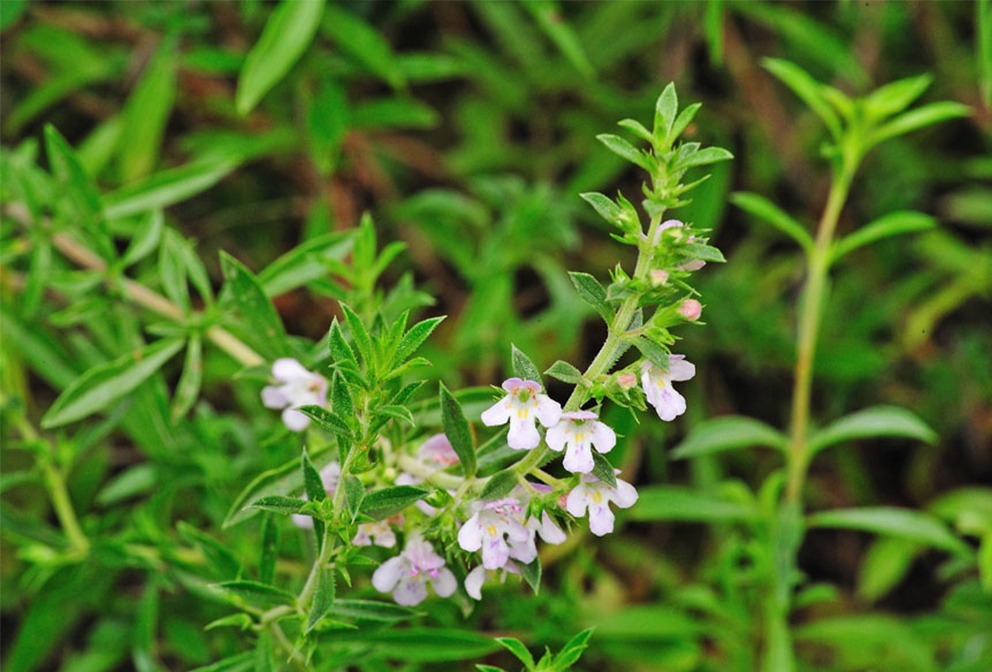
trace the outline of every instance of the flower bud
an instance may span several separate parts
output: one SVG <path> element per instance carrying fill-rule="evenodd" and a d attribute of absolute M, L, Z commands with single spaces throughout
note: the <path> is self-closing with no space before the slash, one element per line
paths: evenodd
<path fill-rule="evenodd" d="M 665 285 L 668 281 L 669 275 L 666 271 L 658 269 L 650 271 L 650 279 L 653 286 L 658 287 Z"/>
<path fill-rule="evenodd" d="M 620 375 L 617 379 L 617 383 L 621 390 L 625 391 L 633 388 L 637 383 L 637 376 L 633 373 L 628 372 Z"/>
<path fill-rule="evenodd" d="M 689 321 L 697 321 L 701 314 L 702 306 L 696 299 L 687 299 L 682 303 L 678 309 L 678 313 L 685 319 Z"/>

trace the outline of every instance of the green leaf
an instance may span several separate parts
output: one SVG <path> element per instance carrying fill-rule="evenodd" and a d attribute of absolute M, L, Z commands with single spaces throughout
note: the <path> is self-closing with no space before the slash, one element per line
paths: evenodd
<path fill-rule="evenodd" d="M 530 380 L 539 383 L 543 385 L 543 380 L 539 370 L 525 353 L 517 348 L 514 344 L 511 344 L 511 353 L 512 367 L 514 375 L 525 380 Z"/>
<path fill-rule="evenodd" d="M 270 16 L 258 41 L 249 52 L 239 76 L 237 89 L 236 106 L 238 113 L 242 115 L 249 113 L 272 87 L 281 81 L 304 52 L 316 33 L 325 5 L 324 0 L 310 0 L 303 2 L 283 0 Z"/>
<path fill-rule="evenodd" d="M 575 635 L 572 639 L 568 641 L 555 657 L 552 666 L 557 671 L 563 671 L 568 669 L 574 665 L 579 659 L 583 651 L 588 647 L 588 643 L 593 632 L 593 628 L 588 628 Z"/>
<path fill-rule="evenodd" d="M 524 644 L 519 640 L 514 638 L 505 637 L 501 638 L 496 638 L 497 642 L 509 651 L 523 663 L 528 671 L 533 671 L 536 664 L 532 656 Z"/>
<path fill-rule="evenodd" d="M 149 255 L 160 243 L 164 226 L 164 213 L 160 210 L 152 210 L 145 214 L 135 227 L 135 230 L 127 249 L 119 262 L 121 268 L 126 268 Z"/>
<path fill-rule="evenodd" d="M 820 117 L 835 140 L 839 140 L 842 134 L 841 121 L 823 95 L 822 91 L 825 87 L 797 65 L 785 60 L 766 58 L 763 62 L 764 67 L 785 84 L 815 113 Z"/>
<path fill-rule="evenodd" d="M 354 643 L 369 651 L 372 655 L 394 661 L 400 661 L 404 664 L 431 662 L 444 662 L 479 658 L 496 650 L 500 646 L 488 636 L 460 629 L 415 628 L 399 629 L 349 631 L 335 631 L 332 636 L 335 643 Z"/>
<path fill-rule="evenodd" d="M 381 520 L 401 511 L 430 494 L 430 490 L 418 487 L 406 485 L 401 485 L 386 488 L 367 494 L 361 502 L 360 512 L 377 520 Z"/>
<path fill-rule="evenodd" d="M 220 256 L 222 272 L 225 280 L 225 290 L 230 292 L 230 296 L 251 331 L 253 341 L 265 352 L 273 357 L 286 354 L 290 349 L 282 322 L 275 308 L 267 296 L 258 280 L 245 265 L 222 250 Z"/>
<path fill-rule="evenodd" d="M 329 350 L 334 361 L 338 366 L 349 363 L 357 367 L 358 362 L 352 349 L 345 339 L 339 324 L 335 317 L 331 325 L 328 336 Z"/>
<path fill-rule="evenodd" d="M 646 359 L 663 371 L 667 371 L 669 366 L 669 354 L 668 350 L 645 337 L 638 337 L 633 340 L 634 345 Z"/>
<path fill-rule="evenodd" d="M 831 248 L 829 259 L 831 264 L 854 249 L 870 244 L 884 238 L 907 233 L 928 230 L 937 227 L 937 220 L 931 216 L 916 212 L 908 211 L 898 211 L 886 215 L 860 228 L 834 243 Z"/>
<path fill-rule="evenodd" d="M 813 253 L 814 242 L 811 236 L 801 224 L 762 196 L 746 192 L 737 192 L 731 195 L 730 200 L 733 204 L 784 233 L 800 244 L 807 254 Z"/>
<path fill-rule="evenodd" d="M 678 99 L 674 83 L 669 83 L 665 88 L 657 100 L 655 108 L 654 132 L 655 137 L 662 141 L 663 146 L 669 146 L 671 139 L 670 133 L 676 119 L 676 115 L 678 107 Z"/>
<path fill-rule="evenodd" d="M 44 131 L 46 151 L 51 169 L 59 185 L 61 197 L 56 204 L 68 206 L 66 216 L 77 221 L 85 229 L 94 234 L 102 255 L 109 259 L 113 253 L 109 239 L 103 227 L 104 212 L 96 184 L 84 169 L 70 146 L 59 132 L 51 125 L 46 125 Z"/>
<path fill-rule="evenodd" d="M 406 361 L 409 357 L 413 355 L 445 318 L 445 315 L 440 317 L 432 318 L 419 322 L 409 329 L 401 340 L 394 357 L 394 363 L 400 364 Z"/>
<path fill-rule="evenodd" d="M 154 374 L 183 347 L 183 340 L 176 338 L 165 338 L 134 352 L 126 353 L 114 361 L 91 368 L 73 382 L 56 400 L 42 418 L 41 426 L 46 429 L 58 427 L 81 419 L 106 408 L 114 401 L 135 389 Z"/>
<path fill-rule="evenodd" d="M 615 488 L 617 484 L 615 469 L 606 457 L 594 450 L 592 454 L 594 463 L 592 473 L 595 477 L 602 481 Z"/>
<path fill-rule="evenodd" d="M 255 658 L 255 652 L 249 651 L 225 658 L 212 664 L 195 668 L 189 672 L 246 672 L 254 668 Z M 223 623 L 223 625 L 236 625 L 241 626 L 241 621 L 247 618 L 247 625 L 240 628 L 244 630 L 252 624 L 250 617 L 246 614 L 241 613 L 232 615 L 224 619 L 220 619 L 208 625 L 205 629 L 209 629 L 215 623 L 220 624 L 220 622 L 231 618 L 231 623 Z M 238 619 L 236 623 L 234 619 Z"/>
<path fill-rule="evenodd" d="M 535 19 L 541 29 L 579 73 L 587 79 L 592 79 L 595 75 L 595 70 L 588 57 L 577 34 L 563 17 L 558 3 L 547 0 L 525 0 L 523 6 Z"/>
<path fill-rule="evenodd" d="M 488 481 L 479 496 L 479 500 L 488 501 L 500 499 L 508 495 L 519 483 L 516 473 L 509 470 L 498 472 Z"/>
<path fill-rule="evenodd" d="M 202 341 L 199 332 L 192 332 L 187 345 L 187 350 L 183 368 L 174 396 L 170 416 L 173 423 L 177 423 L 192 408 L 198 397 L 202 378 Z"/>
<path fill-rule="evenodd" d="M 757 509 L 722 497 L 677 486 L 660 485 L 640 488 L 638 503 L 631 509 L 630 517 L 635 520 L 645 521 L 666 520 L 708 522 L 753 520 L 761 515 Z"/>
<path fill-rule="evenodd" d="M 266 295 L 272 297 L 280 295 L 318 279 L 326 278 L 327 270 L 326 261 L 343 261 L 352 248 L 353 238 L 351 231 L 344 231 L 317 236 L 293 248 L 268 265 L 258 276 L 258 280 L 263 286 Z"/>
<path fill-rule="evenodd" d="M 309 634 L 332 609 L 335 599 L 335 591 L 334 570 L 326 567 L 321 569 L 316 589 L 310 609 L 304 634 Z"/>
<path fill-rule="evenodd" d="M 307 496 L 310 501 L 321 501 L 326 498 L 326 492 L 323 482 L 319 473 L 312 463 L 307 453 L 306 449 L 304 449 L 301 456 L 301 467 L 303 476 L 304 490 Z"/>
<path fill-rule="evenodd" d="M 595 192 L 581 193 L 580 197 L 592 206 L 603 219 L 625 230 L 625 219 L 623 211 L 612 199 L 600 193 Z"/>
<path fill-rule="evenodd" d="M 286 492 L 297 491 L 302 488 L 302 474 L 300 468 L 300 459 L 295 457 L 274 468 L 266 471 L 254 478 L 239 494 L 234 500 L 222 525 L 224 529 L 255 515 L 258 510 L 249 508 L 248 503 L 262 497 L 270 495 L 280 495 Z M 312 460 L 329 452 L 329 446 L 320 451 L 311 454 Z"/>
<path fill-rule="evenodd" d="M 356 129 L 367 131 L 393 130 L 402 128 L 419 129 L 427 129 L 435 127 L 439 120 L 439 115 L 434 109 L 418 101 L 402 97 L 378 98 L 377 99 L 362 103 L 353 108 L 351 112 L 352 126 Z"/>
<path fill-rule="evenodd" d="M 972 112 L 971 108 L 966 105 L 956 102 L 946 101 L 932 103 L 909 111 L 899 116 L 875 130 L 869 137 L 869 145 L 874 145 L 895 137 L 935 124 L 952 119 L 970 116 Z"/>
<path fill-rule="evenodd" d="M 542 569 L 540 557 L 536 557 L 531 563 L 525 564 L 518 562 L 516 563 L 520 571 L 521 576 L 536 594 L 539 592 L 542 574 Z"/>
<path fill-rule="evenodd" d="M 939 519 L 922 511 L 892 507 L 867 507 L 863 508 L 843 509 L 820 512 L 810 516 L 808 522 L 811 527 L 851 529 L 886 535 L 926 545 L 960 555 L 968 556 L 973 553 L 972 549 L 965 543 L 954 535 Z"/>
<path fill-rule="evenodd" d="M 289 605 L 294 604 L 295 596 L 278 588 L 257 582 L 241 580 L 225 582 L 218 584 L 221 589 L 242 599 L 250 605 L 261 608 L 268 608 L 284 604 Z"/>
<path fill-rule="evenodd" d="M 470 477 L 474 476 L 477 466 L 474 442 L 470 428 L 460 403 L 448 390 L 443 383 L 439 383 L 439 399 L 440 403 L 443 431 L 449 440 L 461 464 L 465 476 Z"/>
<path fill-rule="evenodd" d="M 275 575 L 275 570 L 279 553 L 279 546 L 280 528 L 275 516 L 266 513 L 263 517 L 261 532 L 261 542 L 259 568 L 259 577 L 261 582 L 272 585 Z"/>
<path fill-rule="evenodd" d="M 361 506 L 365 496 L 365 490 L 363 484 L 356 476 L 348 475 L 343 480 L 345 505 L 353 521 L 361 510 Z"/>
<path fill-rule="evenodd" d="M 544 373 L 551 377 L 564 382 L 574 384 L 578 384 L 583 380 L 583 376 L 582 372 L 572 365 L 559 359 L 549 368 Z"/>
<path fill-rule="evenodd" d="M 322 428 L 346 439 L 351 440 L 353 436 L 351 427 L 341 419 L 324 408 L 316 405 L 307 405 L 296 409 L 309 417 Z"/>
<path fill-rule="evenodd" d="M 694 103 L 683 109 L 676 119 L 670 133 L 673 142 L 688 126 L 694 118 L 699 109 L 702 107 L 701 103 Z"/>
<path fill-rule="evenodd" d="M 278 495 L 270 495 L 257 499 L 249 505 L 252 508 L 279 513 L 285 515 L 298 514 L 301 508 L 309 504 L 306 500 Z"/>
<path fill-rule="evenodd" d="M 174 303 L 188 316 L 190 308 L 190 297 L 187 279 L 187 272 L 181 250 L 183 242 L 179 233 L 170 228 L 164 231 L 164 236 L 159 250 L 158 271 L 164 293 Z"/>
<path fill-rule="evenodd" d="M 391 603 L 368 600 L 352 599 L 338 599 L 332 606 L 331 613 L 338 617 L 352 618 L 361 621 L 384 622 L 395 622 L 412 618 L 423 614 L 416 610 Z"/>
<path fill-rule="evenodd" d="M 923 549 L 916 543 L 895 537 L 881 537 L 873 541 L 865 555 L 859 569 L 857 593 L 859 597 L 869 602 L 874 602 L 887 594 L 906 577 L 915 559 Z"/>
<path fill-rule="evenodd" d="M 758 446 L 765 446 L 787 451 L 788 447 L 788 438 L 772 427 L 758 420 L 743 416 L 726 416 L 707 420 L 694 426 L 688 435 L 672 452 L 672 459 L 682 459 L 712 454 L 725 451 Z"/>
<path fill-rule="evenodd" d="M 692 167 L 702 166 L 733 159 L 734 155 L 726 149 L 718 147 L 708 147 L 692 154 L 686 158 L 677 162 L 677 169 L 686 169 Z"/>
<path fill-rule="evenodd" d="M 867 112 L 877 118 L 885 117 L 902 111 L 920 96 L 929 86 L 933 82 L 933 77 L 927 73 L 919 76 L 899 80 L 885 85 L 868 95 L 864 101 Z"/>
<path fill-rule="evenodd" d="M 176 526 L 181 537 L 187 544 L 199 546 L 208 564 L 220 578 L 236 577 L 242 573 L 242 567 L 236 556 L 224 545 L 208 534 L 183 521 L 179 521 Z"/>
<path fill-rule="evenodd" d="M 372 346 L 371 339 L 360 317 L 347 304 L 341 303 L 340 305 L 349 328 L 354 343 L 359 352 L 360 356 L 367 366 L 371 366 L 373 361 L 372 356 Z"/>
<path fill-rule="evenodd" d="M 648 159 L 641 151 L 637 149 L 622 137 L 612 134 L 600 134 L 595 137 L 611 151 L 629 162 L 649 171 L 651 170 L 650 164 Z"/>
<path fill-rule="evenodd" d="M 337 417 L 344 419 L 355 417 L 355 412 L 353 400 L 343 377 L 340 373 L 336 373 L 333 377 L 331 387 L 331 393 L 332 407 Z"/>
<path fill-rule="evenodd" d="M 908 410 L 892 406 L 877 406 L 854 413 L 838 420 L 812 435 L 809 440 L 809 450 L 811 455 L 835 444 L 857 439 L 877 437 L 898 437 L 912 439 L 934 444 L 939 436 L 920 418 Z"/>
<path fill-rule="evenodd" d="M 686 259 L 720 263 L 725 263 L 726 259 L 721 251 L 717 248 L 709 245 L 698 243 L 687 243 L 679 246 L 679 251 Z"/>
<path fill-rule="evenodd" d="M 573 285 L 583 300 L 592 307 L 601 315 L 608 325 L 612 322 L 614 315 L 613 311 L 606 299 L 606 291 L 595 277 L 587 273 L 575 272 L 568 272 Z"/>
<path fill-rule="evenodd" d="M 123 124 L 118 144 L 120 148 L 119 160 L 122 182 L 129 182 L 147 175 L 154 169 L 157 163 L 167 123 L 172 110 L 176 92 L 176 68 L 177 60 L 175 52 L 176 40 L 171 36 L 165 38 L 149 62 L 126 103 L 122 114 Z"/>
<path fill-rule="evenodd" d="M 237 161 L 213 159 L 185 165 L 177 168 L 161 171 L 138 183 L 126 186 L 105 196 L 104 201 L 105 212 L 108 219 L 116 219 L 166 207 L 186 200 L 212 187 L 237 167 Z"/>
<path fill-rule="evenodd" d="M 344 7 L 332 5 L 326 8 L 324 18 L 321 24 L 322 32 L 335 42 L 342 51 L 359 63 L 366 67 L 370 72 L 384 80 L 394 88 L 402 88 L 406 83 L 387 40 L 373 27 Z"/>

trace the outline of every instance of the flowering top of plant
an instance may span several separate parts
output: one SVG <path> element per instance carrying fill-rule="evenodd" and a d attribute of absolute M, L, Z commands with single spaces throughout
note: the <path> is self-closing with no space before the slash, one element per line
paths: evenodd
<path fill-rule="evenodd" d="M 511 348 L 513 375 L 502 382 L 503 395 L 477 416 L 485 427 L 509 426 L 479 438 L 462 406 L 462 395 L 441 385 L 436 405 L 410 405 L 421 382 L 405 380 L 423 360 L 413 356 L 441 318 L 408 325 L 408 312 L 391 322 L 373 308 L 358 312 L 342 302 L 343 322 L 333 321 L 327 342 L 333 364 L 327 380 L 287 357 L 276 361 L 272 374 L 281 384 L 263 389 L 265 405 L 284 409 L 285 424 L 298 432 L 311 420 L 324 432 L 308 432 L 308 451 L 333 455 L 321 472 L 303 455 L 302 483 L 280 481 L 282 494 L 257 498 L 253 507 L 294 514 L 294 520 L 314 530 L 319 555 L 297 605 L 317 604 L 335 589 L 325 574 L 365 554 L 378 559 L 405 540 L 402 551 L 384 560 L 372 574 L 372 585 L 404 606 L 419 604 L 433 591 L 446 598 L 459 589 L 451 566 L 465 570 L 464 592 L 480 600 L 484 583 L 493 576 L 519 575 L 535 589 L 541 573 L 538 543 L 562 544 L 579 518 L 588 517 L 590 532 L 598 537 L 613 531 L 616 517 L 610 505 L 625 509 L 637 502 L 637 491 L 608 460 L 619 439 L 605 419 L 617 407 L 639 412 L 652 405 L 663 420 L 671 420 L 685 411 L 685 400 L 671 385 L 692 378 L 694 366 L 669 350 L 676 340 L 671 329 L 698 322 L 703 307 L 688 281 L 705 263 L 723 258 L 690 223 L 664 218 L 666 211 L 684 204 L 683 195 L 697 183 L 682 184 L 687 169 L 730 158 L 725 151 L 675 143 L 697 108 L 678 111 L 673 86 L 658 100 L 653 131 L 627 119 L 622 125 L 649 142 L 650 150 L 638 150 L 618 136 L 600 136 L 609 148 L 648 171 L 643 207 L 649 222 L 623 196 L 583 195 L 620 232 L 614 237 L 637 248 L 638 260 L 632 275 L 617 266 L 607 287 L 585 272 L 570 274 L 577 293 L 606 321 L 607 338 L 585 371 L 558 360 L 545 373 L 575 387 L 563 404 L 546 394 L 540 369 L 518 348 Z M 362 224 L 357 255 L 374 267 L 374 232 L 367 221 Z M 616 364 L 627 350 L 638 355 L 619 368 Z M 441 425 L 424 440 L 423 425 Z M 560 465 L 548 462 L 555 453 L 564 453 Z"/>
<path fill-rule="evenodd" d="M 550 427 L 556 423 L 561 415 L 561 406 L 547 395 L 541 394 L 542 386 L 537 382 L 514 377 L 503 381 L 502 388 L 508 393 L 504 398 L 482 413 L 481 420 L 486 426 L 498 426 L 509 422 L 508 447 L 519 450 L 529 450 L 537 447 L 540 442 L 540 436 L 536 428 L 536 420 L 546 427 Z"/>

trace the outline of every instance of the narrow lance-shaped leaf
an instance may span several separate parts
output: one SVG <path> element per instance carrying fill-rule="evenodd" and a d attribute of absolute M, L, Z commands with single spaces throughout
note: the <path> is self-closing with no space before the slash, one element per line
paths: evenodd
<path fill-rule="evenodd" d="M 114 219 L 162 208 L 184 201 L 210 188 L 235 169 L 238 161 L 226 159 L 210 159 L 159 172 L 136 184 L 128 185 L 103 197 L 107 219 Z"/>
<path fill-rule="evenodd" d="M 612 322 L 614 315 L 613 311 L 606 299 L 606 291 L 595 277 L 587 273 L 573 272 L 569 272 L 569 276 L 574 286 L 582 299 L 596 310 L 609 325 Z"/>
<path fill-rule="evenodd" d="M 783 451 L 787 450 L 788 440 L 783 434 L 763 422 L 745 416 L 729 416 L 707 420 L 695 426 L 683 442 L 676 447 L 672 453 L 674 460 L 711 454 L 730 450 L 760 446 L 772 447 Z"/>
<path fill-rule="evenodd" d="M 885 238 L 906 233 L 928 230 L 937 227 L 936 219 L 928 215 L 921 213 L 909 211 L 900 211 L 888 214 L 860 228 L 834 243 L 830 251 L 830 262 L 832 263 L 854 249 L 864 246 Z"/>
<path fill-rule="evenodd" d="M 877 406 L 854 413 L 838 420 L 812 435 L 809 441 L 809 449 L 812 454 L 838 443 L 857 439 L 875 437 L 896 437 L 913 439 L 934 444 L 938 435 L 920 418 L 908 410 L 892 406 Z"/>
<path fill-rule="evenodd" d="M 159 368 L 182 348 L 183 340 L 175 338 L 160 340 L 139 350 L 127 353 L 114 361 L 93 367 L 73 382 L 56 400 L 46 413 L 41 422 L 42 427 L 47 429 L 61 426 L 80 419 L 104 409 L 117 399 L 132 391 L 154 374 Z"/>
<path fill-rule="evenodd" d="M 171 413 L 172 422 L 176 422 L 188 412 L 196 401 L 199 394 L 202 376 L 202 340 L 199 333 L 194 332 L 190 336 L 187 346 L 187 350 L 183 370 L 175 391 Z"/>
<path fill-rule="evenodd" d="M 891 507 L 863 507 L 865 508 L 831 510 L 813 514 L 809 519 L 809 524 L 814 527 L 840 528 L 866 531 L 900 538 L 916 542 L 961 555 L 973 555 L 972 548 L 958 538 L 937 518 L 921 511 Z"/>
<path fill-rule="evenodd" d="M 335 598 L 335 588 L 334 571 L 330 568 L 321 568 L 316 590 L 310 608 L 305 633 L 311 632 L 330 611 L 333 606 Z"/>
<path fill-rule="evenodd" d="M 286 353 L 290 350 L 285 331 L 280 317 L 255 276 L 242 263 L 221 250 L 220 255 L 222 269 L 225 280 L 225 289 L 229 288 L 230 294 L 241 315 L 251 330 L 252 341 L 271 356 L 278 356 Z"/>
<path fill-rule="evenodd" d="M 417 323 L 403 336 L 397 349 L 394 359 L 395 364 L 400 364 L 404 362 L 417 351 L 417 350 L 426 340 L 436 328 L 445 318 L 445 316 L 435 317 Z"/>
<path fill-rule="evenodd" d="M 317 31 L 324 8 L 324 0 L 310 0 L 303 2 L 283 0 L 270 16 L 258 41 L 248 54 L 238 80 L 236 107 L 239 114 L 244 115 L 251 111 L 268 91 L 281 80 L 305 51 Z"/>
<path fill-rule="evenodd" d="M 634 164 L 646 170 L 650 170 L 648 159 L 642 152 L 631 145 L 628 141 L 621 137 L 613 134 L 601 134 L 596 136 L 599 141 L 611 151 L 629 162 Z"/>
<path fill-rule="evenodd" d="M 801 224 L 762 196 L 746 192 L 738 192 L 731 195 L 730 199 L 732 203 L 789 236 L 799 243 L 808 255 L 813 251 L 814 240 Z"/>
<path fill-rule="evenodd" d="M 821 91 L 824 87 L 804 70 L 793 63 L 784 60 L 768 58 L 763 61 L 763 66 L 784 83 L 815 113 L 819 116 L 826 126 L 834 139 L 840 139 L 842 131 L 840 120 L 823 95 Z"/>
<path fill-rule="evenodd" d="M 513 344 L 511 344 L 511 351 L 512 367 L 514 375 L 525 380 L 531 380 L 543 384 L 543 380 L 539 370 L 525 353 L 519 349 Z"/>
<path fill-rule="evenodd" d="M 459 459 L 466 477 L 470 477 L 475 474 L 477 466 L 474 442 L 470 428 L 460 404 L 441 382 L 439 396 L 443 430 Z"/>
<path fill-rule="evenodd" d="M 363 499 L 360 506 L 360 512 L 378 520 L 386 518 L 397 513 L 430 494 L 430 490 L 419 487 L 404 485 L 385 488 L 368 494 Z"/>
<path fill-rule="evenodd" d="M 888 139 L 948 120 L 971 115 L 971 108 L 963 104 L 951 101 L 943 101 L 929 104 L 906 112 L 880 127 L 869 138 L 869 142 L 873 145 Z"/>
<path fill-rule="evenodd" d="M 518 658 L 525 666 L 526 670 L 533 671 L 536 664 L 531 654 L 524 644 L 520 640 L 513 638 L 506 637 L 502 638 L 496 638 L 496 641 Z"/>

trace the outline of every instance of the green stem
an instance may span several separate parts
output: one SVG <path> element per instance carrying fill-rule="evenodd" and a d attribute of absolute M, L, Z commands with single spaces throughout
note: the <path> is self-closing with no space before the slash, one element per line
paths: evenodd
<path fill-rule="evenodd" d="M 50 495 L 53 506 L 60 523 L 73 549 L 84 555 L 89 551 L 89 542 L 78 521 L 67 490 L 65 480 L 61 471 L 54 466 L 48 458 L 42 458 L 42 467 L 45 483 Z"/>
<path fill-rule="evenodd" d="M 577 384 L 563 408 L 564 412 L 577 411 L 588 400 L 590 388 L 583 381 L 593 381 L 607 372 L 624 346 L 627 328 L 630 324 L 639 305 L 640 295 L 635 293 L 623 301 L 612 322 L 606 339 L 600 350 L 583 375 L 583 380 Z M 650 270 L 655 248 L 654 242 L 664 212 L 658 212 L 651 220 L 646 240 L 641 243 L 633 277 L 634 281 L 644 281 Z M 543 463 L 550 449 L 543 443 L 537 448 L 531 450 L 525 458 L 519 462 L 515 468 L 518 474 L 528 474 Z"/>
<path fill-rule="evenodd" d="M 787 499 L 791 501 L 799 501 L 802 491 L 809 459 L 807 442 L 810 416 L 810 406 L 815 354 L 829 267 L 829 256 L 839 216 L 847 197 L 857 164 L 856 158 L 845 158 L 840 170 L 832 182 L 827 204 L 820 220 L 814 247 L 808 258 L 808 269 L 798 330 L 798 347 L 791 412 Z"/>

